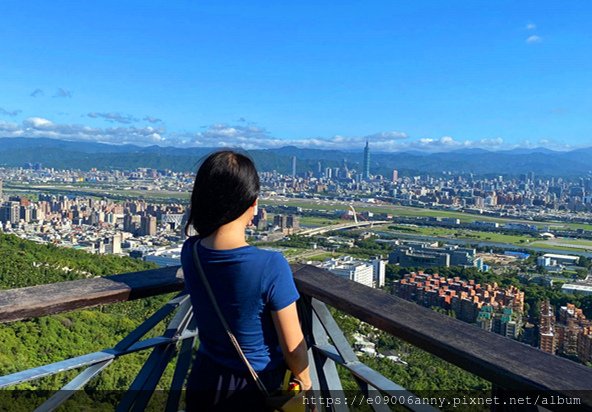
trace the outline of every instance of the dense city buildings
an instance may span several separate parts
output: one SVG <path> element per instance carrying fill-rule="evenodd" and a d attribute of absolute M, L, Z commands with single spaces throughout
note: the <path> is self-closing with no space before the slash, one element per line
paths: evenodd
<path fill-rule="evenodd" d="M 435 274 L 429 274 L 421 272 L 406 273 L 402 279 L 393 282 L 393 293 L 397 296 L 410 300 L 427 307 L 436 307 L 453 311 L 457 318 L 470 323 L 476 323 L 481 311 L 493 313 L 500 312 L 507 315 L 506 319 L 513 320 L 518 324 L 524 309 L 524 293 L 513 286 L 501 287 L 497 283 L 481 285 L 472 280 L 465 281 L 458 277 L 448 278 Z M 516 332 L 512 337 L 518 336 L 518 332 Z M 512 310 L 504 312 L 505 309 Z M 480 325 L 486 329 L 485 325 Z M 488 330 L 493 330 L 493 326 Z"/>
<path fill-rule="evenodd" d="M 592 362 L 592 323 L 583 313 L 582 309 L 570 303 L 560 307 L 557 315 L 555 314 L 553 306 L 546 300 L 541 303 L 541 313 L 539 329 L 539 345 L 540 349 L 548 353 L 554 354 L 558 353 L 567 356 L 576 357 L 582 362 Z"/>
<path fill-rule="evenodd" d="M 185 206 L 178 204 L 153 204 L 140 200 L 121 202 L 83 197 L 74 197 L 40 194 L 37 201 L 32 201 L 25 196 L 12 195 L 0 207 L 0 229 L 5 232 L 16 234 L 27 239 L 85 250 L 92 253 L 107 254 L 127 254 L 133 250 L 150 250 L 182 241 L 182 221 L 186 210 Z"/>
<path fill-rule="evenodd" d="M 337 166 L 317 160 L 308 172 L 296 173 L 296 156 L 291 157 L 292 162 L 289 175 L 273 171 L 260 171 L 263 196 L 314 197 L 347 201 L 369 199 L 392 204 L 447 210 L 460 210 L 476 215 L 474 230 L 498 230 L 499 223 L 479 219 L 479 216 L 504 217 L 527 220 L 579 222 L 587 222 L 592 216 L 592 177 L 583 177 L 579 179 L 555 177 L 537 178 L 532 174 L 506 178 L 500 177 L 475 176 L 470 174 L 406 175 L 392 169 L 384 175 L 370 173 L 370 147 L 367 143 L 357 167 L 344 160 Z M 130 191 L 166 191 L 171 197 L 176 193 L 186 193 L 191 190 L 194 172 L 189 171 L 184 173 L 146 168 L 107 171 L 92 169 L 88 171 L 76 170 L 61 170 L 26 165 L 21 168 L 0 168 L 0 179 L 6 184 L 27 186 L 32 184 L 59 185 L 74 184 L 100 188 L 115 195 L 123 195 Z M 527 232 L 537 229 L 532 225 L 522 223 L 508 224 L 502 228 L 507 231 Z M 454 221 L 431 221 L 427 218 L 406 218 L 410 221 L 416 219 L 427 224 L 456 226 Z M 549 226 L 545 232 L 562 236 L 562 229 Z M 592 233 L 582 230 L 580 235 L 592 237 Z"/>

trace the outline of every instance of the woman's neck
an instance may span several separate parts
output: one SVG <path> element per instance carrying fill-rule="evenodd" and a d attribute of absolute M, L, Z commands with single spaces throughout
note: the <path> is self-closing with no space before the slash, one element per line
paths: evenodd
<path fill-rule="evenodd" d="M 249 245 L 246 241 L 245 231 L 246 225 L 241 222 L 234 221 L 220 227 L 212 234 L 202 239 L 201 244 L 208 248 L 216 250 L 225 250 L 238 248 Z"/>

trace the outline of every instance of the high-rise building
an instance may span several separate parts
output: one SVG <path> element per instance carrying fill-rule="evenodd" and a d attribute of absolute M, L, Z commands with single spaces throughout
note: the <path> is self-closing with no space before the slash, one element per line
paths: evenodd
<path fill-rule="evenodd" d="M 254 216 L 253 223 L 257 228 L 259 230 L 266 230 L 267 228 L 267 213 L 266 209 L 262 208 L 260 208 L 256 216 Z"/>
<path fill-rule="evenodd" d="M 156 221 L 156 217 L 152 216 L 142 216 L 141 221 L 141 235 L 146 236 L 152 236 L 156 235 L 156 227 L 157 229 Z"/>
<path fill-rule="evenodd" d="M 548 299 L 541 303 L 539 332 L 539 348 L 543 351 L 554 355 L 557 349 L 555 331 L 555 318 L 553 308 L 550 304 Z"/>
<path fill-rule="evenodd" d="M 20 212 L 19 210 L 20 215 L 20 219 L 21 219 L 26 223 L 27 223 L 31 222 L 31 208 L 29 207 L 24 206 L 20 206 Z"/>
<path fill-rule="evenodd" d="M 0 179 L 0 203 L 2 202 L 3 196 L 3 181 L 4 180 Z"/>
<path fill-rule="evenodd" d="M 363 170 L 362 177 L 365 179 L 369 179 L 370 175 L 370 154 L 369 143 L 367 139 L 366 141 L 366 145 L 364 149 L 363 166 Z"/>
<path fill-rule="evenodd" d="M 112 253 L 117 254 L 121 254 L 122 250 L 121 249 L 122 237 L 123 239 L 122 233 L 117 233 L 112 236 L 111 240 L 112 248 Z"/>
<path fill-rule="evenodd" d="M 297 161 L 296 156 L 292 156 L 292 177 L 296 177 L 296 163 Z"/>
<path fill-rule="evenodd" d="M 273 225 L 279 227 L 280 230 L 287 228 L 287 216 L 285 215 L 280 214 L 276 214 L 274 217 Z"/>
<path fill-rule="evenodd" d="M 398 179 L 398 170 L 394 169 L 392 173 L 392 183 L 396 183 Z"/>
<path fill-rule="evenodd" d="M 288 215 L 286 223 L 287 225 L 287 227 L 297 230 L 300 228 L 300 219 L 298 216 L 294 215 Z"/>
<path fill-rule="evenodd" d="M 20 217 L 20 206 L 18 202 L 10 201 L 3 204 L 0 208 L 0 222 L 6 222 L 11 224 L 15 224 L 19 223 Z"/>
<path fill-rule="evenodd" d="M 386 265 L 386 261 L 381 259 L 380 257 L 375 257 L 371 262 L 373 266 L 373 280 L 375 287 L 382 287 L 385 285 Z"/>

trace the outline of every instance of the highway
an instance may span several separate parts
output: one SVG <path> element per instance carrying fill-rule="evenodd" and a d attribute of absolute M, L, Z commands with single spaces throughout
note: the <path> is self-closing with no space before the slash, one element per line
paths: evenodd
<path fill-rule="evenodd" d="M 300 235 L 310 236 L 322 234 L 327 232 L 365 227 L 367 226 L 372 227 L 376 225 L 380 225 L 384 224 L 393 223 L 388 221 L 366 221 L 362 222 L 353 222 L 343 223 L 310 229 L 307 229 L 297 233 Z"/>

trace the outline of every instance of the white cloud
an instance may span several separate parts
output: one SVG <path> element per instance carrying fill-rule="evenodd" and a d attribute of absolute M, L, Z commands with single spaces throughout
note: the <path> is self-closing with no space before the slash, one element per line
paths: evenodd
<path fill-rule="evenodd" d="M 531 35 L 526 39 L 526 43 L 529 44 L 533 44 L 542 42 L 542 37 L 541 37 L 537 35 Z"/>
<path fill-rule="evenodd" d="M 406 133 L 399 131 L 385 131 L 383 132 L 375 133 L 371 135 L 365 137 L 374 141 L 385 141 L 402 139 L 406 139 L 409 137 Z"/>
<path fill-rule="evenodd" d="M 54 125 L 51 121 L 44 118 L 38 117 L 31 117 L 26 119 L 23 123 L 26 127 L 38 130 L 45 130 L 54 127 Z"/>
<path fill-rule="evenodd" d="M 290 145 L 302 148 L 309 148 L 343 150 L 353 150 L 364 147 L 367 138 L 373 151 L 378 152 L 389 152 L 407 150 L 441 151 L 454 149 L 479 147 L 493 149 L 498 149 L 502 147 L 504 142 L 501 138 L 459 141 L 450 136 L 435 138 L 426 137 L 414 140 L 405 133 L 391 131 L 381 132 L 366 136 L 349 136 L 337 135 L 326 138 L 317 137 L 288 139 L 281 139 L 271 136 L 267 130 L 256 126 L 250 126 L 215 124 L 208 127 L 203 132 L 170 136 L 169 143 L 184 146 L 210 147 L 214 146 L 227 147 L 241 147 L 245 149 L 264 149 L 277 148 Z"/>
<path fill-rule="evenodd" d="M 0 121 L 0 134 L 3 136 L 9 135 L 10 136 L 14 135 L 16 138 L 16 132 L 17 134 L 20 130 L 20 129 L 19 125 L 15 123 L 9 122 Z"/>
<path fill-rule="evenodd" d="M 454 139 L 452 137 L 448 136 L 444 136 L 440 138 L 440 143 L 444 145 L 454 144 L 456 143 Z"/>
<path fill-rule="evenodd" d="M 128 143 L 140 145 L 144 145 L 161 143 L 167 143 L 164 129 L 152 127 L 121 127 L 97 128 L 84 125 L 70 124 L 59 124 L 47 119 L 39 117 L 32 117 L 25 120 L 20 124 L 4 122 L 0 122 L 0 132 L 2 137 L 46 137 L 66 140 L 79 141 L 87 141 L 117 144 L 124 144 Z"/>
<path fill-rule="evenodd" d="M 373 152 L 390 152 L 412 150 L 431 152 L 447 151 L 465 148 L 482 148 L 492 150 L 509 149 L 519 147 L 537 147 L 542 146 L 562 150 L 568 149 L 565 144 L 554 142 L 550 139 L 542 140 L 535 143 L 525 141 L 518 144 L 508 144 L 500 137 L 476 139 L 459 139 L 452 136 L 411 138 L 404 132 L 385 131 L 366 136 L 351 136 L 337 135 L 330 137 L 317 137 L 285 139 L 272 136 L 266 129 L 252 124 L 232 125 L 219 123 L 208 126 L 200 132 L 188 133 L 175 133 L 167 132 L 164 127 L 149 126 L 143 127 L 124 125 L 113 127 L 93 127 L 86 125 L 57 123 L 44 117 L 30 117 L 20 123 L 0 121 L 0 137 L 46 137 L 66 140 L 124 144 L 128 143 L 142 146 L 154 144 L 182 147 L 240 147 L 247 150 L 279 148 L 290 145 L 303 148 L 342 150 L 361 150 L 364 146 L 367 138 Z"/>
<path fill-rule="evenodd" d="M 202 132 L 194 134 L 189 140 L 180 136 L 177 140 L 186 144 L 201 146 L 219 146 L 230 147 L 239 146 L 246 149 L 277 148 L 289 145 L 306 148 L 315 148 L 345 150 L 364 145 L 366 138 L 370 140 L 372 147 L 377 150 L 391 150 L 396 147 L 395 142 L 408 137 L 405 133 L 392 131 L 377 133 L 367 136 L 347 136 L 337 135 L 327 138 L 319 138 L 281 139 L 272 137 L 266 129 L 253 125 L 237 125 L 215 124 L 208 127 Z"/>
<path fill-rule="evenodd" d="M 498 149 L 502 148 L 504 143 L 503 139 L 499 137 L 495 138 L 487 138 L 475 140 L 457 140 L 450 136 L 443 136 L 438 139 L 430 138 L 421 138 L 416 141 L 412 141 L 403 148 L 412 149 L 418 149 L 432 151 L 451 150 L 463 148 L 475 148 Z"/>
<path fill-rule="evenodd" d="M 532 23 L 528 23 L 525 28 L 527 29 L 525 30 L 535 30 L 537 28 L 536 24 Z"/>

